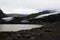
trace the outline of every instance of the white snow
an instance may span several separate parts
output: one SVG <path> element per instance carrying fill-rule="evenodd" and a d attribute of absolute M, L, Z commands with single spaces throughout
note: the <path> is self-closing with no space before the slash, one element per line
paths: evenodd
<path fill-rule="evenodd" d="M 12 17 L 3 17 L 5 18 L 1 18 L 6 21 L 10 21 L 14 18 Z"/>

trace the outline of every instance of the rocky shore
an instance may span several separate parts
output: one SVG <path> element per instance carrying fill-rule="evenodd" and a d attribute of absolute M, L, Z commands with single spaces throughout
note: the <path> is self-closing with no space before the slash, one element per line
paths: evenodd
<path fill-rule="evenodd" d="M 40 28 L 35 28 L 28 30 L 22 30 L 14 32 L 0 32 L 0 40 L 60 40 L 60 22 L 53 22 L 55 23 L 48 24 Z"/>

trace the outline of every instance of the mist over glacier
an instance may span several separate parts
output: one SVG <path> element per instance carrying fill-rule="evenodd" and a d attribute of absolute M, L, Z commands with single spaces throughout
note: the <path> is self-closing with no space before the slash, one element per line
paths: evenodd
<path fill-rule="evenodd" d="M 60 0 L 0 0 L 0 7 L 6 14 L 13 13 L 28 14 L 29 14 L 37 12 L 44 10 L 55 10 L 59 11 L 60 9 Z"/>

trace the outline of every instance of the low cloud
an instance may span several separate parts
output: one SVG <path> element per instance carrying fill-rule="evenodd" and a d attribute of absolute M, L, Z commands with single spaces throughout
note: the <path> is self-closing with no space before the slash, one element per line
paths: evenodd
<path fill-rule="evenodd" d="M 0 0 L 0 8 L 6 13 L 13 13 L 11 12 L 23 13 L 28 14 L 26 13 L 30 14 L 32 12 L 37 12 L 43 10 L 51 10 L 49 9 L 54 10 L 58 10 L 59 12 L 60 8 L 60 0 Z"/>

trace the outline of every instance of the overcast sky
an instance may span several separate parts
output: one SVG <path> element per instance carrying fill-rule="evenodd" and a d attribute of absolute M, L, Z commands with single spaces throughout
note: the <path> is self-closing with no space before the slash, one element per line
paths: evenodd
<path fill-rule="evenodd" d="M 59 10 L 60 12 L 60 0 L 0 0 L 0 9 L 1 9 L 6 13 L 15 13 L 28 14 L 41 11 L 44 10 Z"/>

